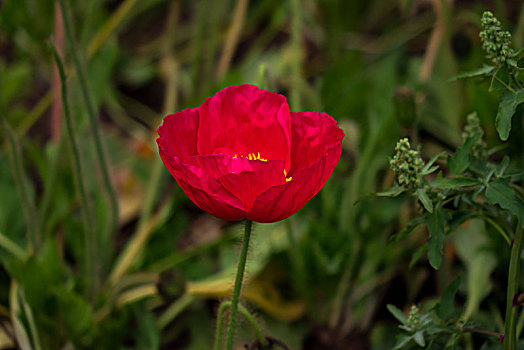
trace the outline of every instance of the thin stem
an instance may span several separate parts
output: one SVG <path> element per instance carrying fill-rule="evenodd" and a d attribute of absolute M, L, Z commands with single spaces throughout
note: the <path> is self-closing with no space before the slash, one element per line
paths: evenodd
<path fill-rule="evenodd" d="M 484 220 L 492 226 L 504 239 L 509 245 L 511 245 L 511 241 L 507 234 L 502 227 L 495 222 L 494 220 L 487 216 L 484 216 Z"/>
<path fill-rule="evenodd" d="M 110 178 L 107 163 L 103 149 L 102 143 L 98 128 L 91 96 L 87 85 L 87 81 L 85 73 L 83 70 L 73 36 L 69 18 L 65 6 L 64 0 L 59 0 L 61 10 L 64 23 L 66 38 L 78 78 L 80 86 L 86 107 L 91 131 L 93 135 L 96 152 L 104 183 L 109 200 L 110 211 L 109 222 L 109 227 L 112 232 L 116 228 L 118 217 L 118 206 L 116 196 Z M 108 242 L 104 242 L 106 245 Z"/>
<path fill-rule="evenodd" d="M 461 330 L 464 333 L 473 333 L 489 335 L 495 337 L 497 337 L 500 341 L 503 337 L 504 336 L 500 333 L 492 331 L 482 329 L 472 328 L 465 328 Z"/>
<path fill-rule="evenodd" d="M 302 45 L 302 39 L 301 35 L 302 29 L 302 5 L 300 0 L 291 0 L 292 21 L 291 26 L 291 47 L 292 55 L 291 78 L 291 108 L 295 111 L 301 110 L 301 101 L 300 96 L 302 79 L 301 78 Z"/>
<path fill-rule="evenodd" d="M 191 295 L 186 293 L 170 305 L 166 311 L 157 319 L 157 326 L 162 330 L 191 304 L 195 299 L 195 297 Z"/>
<path fill-rule="evenodd" d="M 25 255 L 26 255 L 23 249 L 21 248 L 14 242 L 1 232 L 0 233 L 0 247 L 1 247 L 10 253 L 18 259 L 22 261 L 25 259 Z"/>
<path fill-rule="evenodd" d="M 225 301 L 220 304 L 217 315 L 217 324 L 216 328 L 215 341 L 214 350 L 221 350 L 222 340 L 223 328 L 224 324 L 225 314 L 226 310 L 231 306 L 231 301 Z"/>
<path fill-rule="evenodd" d="M 133 8 L 137 1 L 138 0 L 127 0 L 122 2 L 117 9 L 110 18 L 106 21 L 104 25 L 90 42 L 88 46 L 87 54 L 89 58 L 97 51 L 102 44 L 115 30 Z"/>
<path fill-rule="evenodd" d="M 226 350 L 232 350 L 234 337 L 237 318 L 237 313 L 239 300 L 243 279 L 249 245 L 253 222 L 251 220 L 247 219 L 245 224 L 245 228 L 242 243 L 241 252 L 238 265 L 237 270 L 231 303 L 231 309 L 228 329 L 226 343 Z"/>
<path fill-rule="evenodd" d="M 93 241 L 97 238 L 94 229 L 93 213 L 89 202 L 87 188 L 83 177 L 84 171 L 74 127 L 69 108 L 67 97 L 67 91 L 65 71 L 60 57 L 54 46 L 51 45 L 52 52 L 60 75 L 62 100 L 64 115 L 66 123 L 66 129 L 69 142 L 73 155 L 73 168 L 82 204 L 81 208 L 84 226 L 85 242 L 86 255 L 85 253 L 87 275 L 92 277 L 93 281 L 88 289 L 92 298 L 94 295 L 94 289 L 96 276 L 93 266 L 97 258 L 96 243 Z"/>
<path fill-rule="evenodd" d="M 520 222 L 518 220 L 514 240 L 511 248 L 510 263 L 508 273 L 508 286 L 507 290 L 506 313 L 504 335 L 504 346 L 505 350 L 516 350 L 517 341 L 516 332 L 516 321 L 517 311 L 513 304 L 513 299 L 518 292 L 519 271 L 520 263 L 520 259 L 523 241 L 523 229 Z"/>
<path fill-rule="evenodd" d="M 220 350 L 222 343 L 223 323 L 224 325 L 225 312 L 231 305 L 231 301 L 225 301 L 220 304 L 217 317 L 217 324 L 214 350 Z M 240 312 L 252 326 L 255 332 L 260 344 L 264 349 L 268 347 L 268 342 L 266 338 L 263 334 L 254 317 L 243 305 L 239 304 L 238 307 Z"/>
<path fill-rule="evenodd" d="M 27 234 L 27 239 L 31 247 L 31 250 L 37 250 L 40 242 L 39 224 L 39 220 L 34 201 L 31 197 L 30 193 L 28 180 L 22 164 L 22 157 L 19 145 L 11 128 L 1 115 L 0 117 L 0 125 L 4 131 L 5 135 L 9 142 L 10 146 L 10 157 L 13 175 L 17 189 L 21 207 L 26 222 Z"/>
<path fill-rule="evenodd" d="M 226 74 L 228 70 L 236 48 L 239 41 L 245 19 L 245 15 L 248 7 L 248 0 L 237 0 L 234 12 L 231 26 L 229 29 L 225 43 L 219 62 L 217 70 L 217 75 L 218 81 L 222 80 Z"/>

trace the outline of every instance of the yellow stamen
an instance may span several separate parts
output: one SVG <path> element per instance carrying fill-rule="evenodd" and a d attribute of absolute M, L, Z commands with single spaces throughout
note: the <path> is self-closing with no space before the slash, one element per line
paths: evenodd
<path fill-rule="evenodd" d="M 246 158 L 249 160 L 257 160 L 265 162 L 269 161 L 267 160 L 269 159 L 262 158 L 260 152 L 254 153 L 255 152 L 247 154 L 249 155 L 246 156 L 248 157 L 240 155 L 241 158 Z M 292 180 L 292 177 L 287 177 L 287 172 L 284 168 L 284 171 L 283 171 L 286 182 L 288 182 Z M 231 158 L 236 159 L 240 157 L 235 153 L 233 157 Z"/>
<path fill-rule="evenodd" d="M 241 158 L 246 158 L 249 160 L 257 160 L 265 162 L 269 161 L 266 159 L 261 157 L 260 152 L 254 153 L 255 152 L 251 153 L 250 153 L 246 156 L 240 155 Z M 237 159 L 239 156 L 236 154 L 234 154 L 233 159 Z"/>
<path fill-rule="evenodd" d="M 284 175 L 286 179 L 286 182 L 288 182 L 292 180 L 292 177 L 287 177 L 287 172 L 284 168 Z"/>

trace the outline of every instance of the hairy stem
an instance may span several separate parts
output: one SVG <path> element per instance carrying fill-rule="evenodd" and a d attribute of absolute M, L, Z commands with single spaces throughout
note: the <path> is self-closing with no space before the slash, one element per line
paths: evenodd
<path fill-rule="evenodd" d="M 231 350 L 233 346 L 233 343 L 236 325 L 239 300 L 243 279 L 246 264 L 250 238 L 252 229 L 253 222 L 251 220 L 247 219 L 245 224 L 245 228 L 243 237 L 242 242 L 241 252 L 238 265 L 233 292 L 231 303 L 231 307 L 228 330 L 227 334 L 226 343 L 226 349 Z"/>
<path fill-rule="evenodd" d="M 226 310 L 231 307 L 231 301 L 225 301 L 220 304 L 218 311 L 215 343 L 214 350 L 220 350 L 222 343 L 222 336 L 225 313 Z M 264 349 L 268 347 L 268 342 L 261 330 L 252 314 L 243 306 L 239 303 L 238 309 L 242 315 L 243 315 L 253 328 L 259 341 L 259 342 Z"/>

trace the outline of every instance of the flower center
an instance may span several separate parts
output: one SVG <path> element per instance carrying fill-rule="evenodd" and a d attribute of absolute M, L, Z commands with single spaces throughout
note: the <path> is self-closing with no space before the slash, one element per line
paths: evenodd
<path fill-rule="evenodd" d="M 251 153 L 246 156 L 240 155 L 241 158 L 246 158 L 250 160 L 259 160 L 265 162 L 269 161 L 263 157 L 262 159 L 259 151 L 256 155 L 253 151 L 253 153 Z M 239 158 L 238 157 L 236 153 L 235 153 L 233 157 L 233 159 Z"/>
<path fill-rule="evenodd" d="M 261 157 L 260 152 L 255 153 L 253 152 L 254 153 L 250 153 L 246 156 L 242 155 L 239 156 L 235 153 L 233 157 L 231 158 L 236 159 L 240 157 L 242 158 L 246 158 L 249 160 L 257 160 L 265 162 L 269 161 L 266 159 Z M 292 180 L 292 177 L 287 177 L 287 171 L 284 169 L 283 171 L 286 182 L 288 182 Z"/>

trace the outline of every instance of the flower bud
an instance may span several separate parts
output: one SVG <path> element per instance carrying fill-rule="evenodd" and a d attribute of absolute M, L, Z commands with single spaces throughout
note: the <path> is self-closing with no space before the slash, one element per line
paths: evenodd
<path fill-rule="evenodd" d="M 500 22 L 495 18 L 491 12 L 487 11 L 482 14 L 481 23 L 483 29 L 479 34 L 482 44 L 483 49 L 486 51 L 488 58 L 491 58 L 494 63 L 499 64 L 505 63 L 507 59 L 513 57 L 515 54 L 514 50 L 510 47 L 511 43 L 511 34 L 508 32 L 503 30 Z"/>
<path fill-rule="evenodd" d="M 419 152 L 412 149 L 408 139 L 404 138 L 399 140 L 395 149 L 395 155 L 390 161 L 390 165 L 395 174 L 398 183 L 407 190 L 414 191 L 421 186 L 422 182 L 422 175 L 421 175 L 424 164 Z"/>

